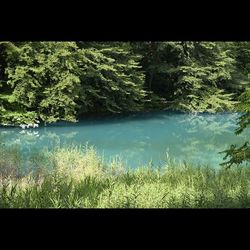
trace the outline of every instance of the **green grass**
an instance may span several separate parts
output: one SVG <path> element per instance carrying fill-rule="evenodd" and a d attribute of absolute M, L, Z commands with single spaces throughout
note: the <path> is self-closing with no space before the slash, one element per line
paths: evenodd
<path fill-rule="evenodd" d="M 179 165 L 169 162 L 160 171 L 149 167 L 142 167 L 136 170 L 126 170 L 121 161 L 114 161 L 107 167 L 92 147 L 74 147 L 65 148 L 56 148 L 51 152 L 45 152 L 33 155 L 29 160 L 29 164 L 35 169 L 28 174 L 22 175 L 20 171 L 20 162 L 22 162 L 22 156 L 17 148 L 7 149 L 1 146 L 0 155 L 0 208 L 7 208 L 237 208 L 250 207 L 250 168 L 244 167 L 232 167 L 228 169 L 223 168 L 216 170 L 206 167 L 191 166 L 185 163 Z"/>

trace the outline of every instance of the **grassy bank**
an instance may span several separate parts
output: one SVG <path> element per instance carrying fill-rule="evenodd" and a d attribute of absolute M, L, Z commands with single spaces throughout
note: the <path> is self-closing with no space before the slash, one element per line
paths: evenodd
<path fill-rule="evenodd" d="M 115 160 L 106 167 L 93 148 L 87 148 L 71 147 L 66 149 L 58 148 L 51 152 L 46 152 L 32 156 L 29 161 L 35 171 L 22 176 L 18 170 L 22 156 L 16 148 L 8 150 L 1 146 L 0 155 L 0 208 L 83 208 L 87 207 L 94 208 L 213 208 L 227 208 L 250 207 L 250 168 L 244 167 L 235 167 L 227 170 L 223 169 L 216 170 L 204 167 L 196 167 L 185 164 L 176 166 L 170 162 L 166 164 L 163 170 L 153 170 L 148 167 L 140 168 L 135 171 L 125 169 L 121 162 Z M 46 168 L 51 170 L 46 172 Z"/>

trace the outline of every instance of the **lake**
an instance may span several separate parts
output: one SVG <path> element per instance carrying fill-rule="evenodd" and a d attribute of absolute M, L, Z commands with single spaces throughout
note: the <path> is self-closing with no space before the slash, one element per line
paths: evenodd
<path fill-rule="evenodd" d="M 99 154 L 102 155 L 107 162 L 113 157 L 118 156 L 126 162 L 127 166 L 134 168 L 141 166 L 150 162 L 155 166 L 162 164 L 169 157 L 177 162 L 184 160 L 191 163 L 208 165 L 215 168 L 219 167 L 219 163 L 223 161 L 223 155 L 218 153 L 226 149 L 229 145 L 234 144 L 241 145 L 245 140 L 249 139 L 250 134 L 249 129 L 238 135 L 234 134 L 237 119 L 240 115 L 238 113 L 194 114 L 179 113 L 164 111 L 122 115 L 115 115 L 98 118 L 82 118 L 78 123 L 60 122 L 37 128 L 28 129 L 0 127 L 0 135 L 4 136 L 6 145 L 10 146 L 19 145 L 26 155 L 31 151 L 41 150 L 46 147 L 50 148 L 59 144 L 64 145 L 71 144 L 84 145 L 87 143 L 94 146 Z"/>

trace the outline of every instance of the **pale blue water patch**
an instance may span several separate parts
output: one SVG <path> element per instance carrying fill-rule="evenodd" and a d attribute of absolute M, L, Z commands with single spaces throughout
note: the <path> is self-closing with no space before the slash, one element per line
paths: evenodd
<path fill-rule="evenodd" d="M 236 113 L 199 114 L 195 115 L 191 114 L 161 111 L 159 112 L 154 112 L 104 117 L 100 118 L 83 118 L 77 123 L 60 122 L 43 127 L 23 130 L 20 128 L 0 128 L 0 135 L 4 135 L 6 145 L 20 145 L 24 154 L 28 155 L 32 151 L 38 151 L 46 147 L 50 148 L 59 144 L 67 146 L 69 144 L 84 145 L 87 143 L 94 146 L 99 154 L 104 156 L 105 161 L 109 161 L 113 157 L 118 155 L 131 167 L 138 167 L 148 163 L 151 161 L 154 166 L 164 163 L 168 156 L 178 162 L 184 160 L 196 164 L 204 164 L 212 167 L 217 168 L 222 161 L 223 155 L 217 153 L 224 150 L 230 145 L 235 144 L 240 145 L 247 140 L 249 140 L 250 131 L 246 130 L 241 134 L 236 136 L 234 133 L 237 119 L 240 115 Z"/>

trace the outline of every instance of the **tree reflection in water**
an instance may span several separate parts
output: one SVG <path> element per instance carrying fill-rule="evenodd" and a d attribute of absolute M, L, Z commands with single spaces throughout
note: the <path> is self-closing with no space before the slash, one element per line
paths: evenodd
<path fill-rule="evenodd" d="M 233 143 L 239 144 L 247 139 L 247 135 L 249 135 L 249 130 L 239 136 L 235 136 L 234 131 L 236 127 L 237 118 L 241 115 L 236 113 L 231 113 L 226 115 L 222 113 L 220 114 L 213 114 L 191 115 L 186 115 L 184 119 L 179 122 L 187 125 L 182 130 L 187 135 L 182 137 L 183 142 L 181 146 L 181 151 L 184 155 L 188 155 L 191 162 L 199 158 L 201 163 L 211 162 L 211 164 L 218 165 L 221 161 L 222 156 L 217 153 L 224 150 Z"/>
<path fill-rule="evenodd" d="M 240 144 L 246 140 L 249 133 L 247 130 L 238 136 L 234 134 L 237 119 L 240 115 L 236 113 L 202 114 L 193 115 L 189 114 L 162 111 L 135 115 L 112 117 L 104 119 L 83 120 L 76 124 L 66 123 L 58 123 L 54 125 L 25 130 L 18 128 L 0 128 L 0 134 L 5 137 L 5 145 L 9 146 L 18 145 L 22 148 L 23 154 L 28 154 L 33 151 L 38 150 L 40 151 L 45 148 L 50 149 L 57 146 L 65 146 L 73 144 L 80 145 L 84 145 L 87 143 L 94 146 L 100 154 L 104 154 L 104 157 L 108 160 L 118 154 L 129 166 L 136 167 L 152 161 L 154 165 L 164 162 L 166 158 L 166 154 L 177 162 L 185 160 L 189 162 L 207 164 L 213 166 L 218 166 L 224 156 L 217 153 L 224 150 L 231 144 Z"/>

